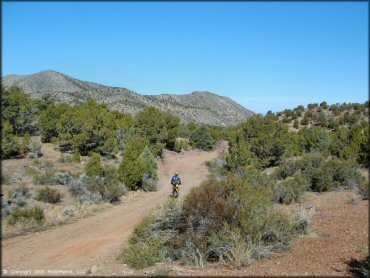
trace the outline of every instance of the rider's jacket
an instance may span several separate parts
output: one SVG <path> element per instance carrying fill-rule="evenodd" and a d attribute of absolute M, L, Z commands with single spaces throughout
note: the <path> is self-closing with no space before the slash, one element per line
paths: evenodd
<path fill-rule="evenodd" d="M 174 185 L 182 184 L 181 183 L 181 181 L 179 177 L 177 176 L 173 176 L 171 180 L 171 184 Z"/>

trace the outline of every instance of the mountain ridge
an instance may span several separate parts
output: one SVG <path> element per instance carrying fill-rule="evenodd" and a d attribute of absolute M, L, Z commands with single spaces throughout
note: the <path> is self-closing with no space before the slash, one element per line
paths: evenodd
<path fill-rule="evenodd" d="M 101 103 L 105 103 L 112 109 L 134 114 L 149 106 L 153 106 L 165 111 L 169 111 L 178 116 L 186 123 L 193 121 L 203 124 L 222 126 L 233 126 L 242 122 L 254 114 L 254 113 L 234 101 L 228 97 L 218 95 L 208 91 L 194 91 L 188 94 L 177 95 L 173 94 L 143 95 L 123 87 L 112 87 L 88 81 L 83 81 L 53 70 L 46 70 L 37 73 L 26 75 L 10 74 L 2 78 L 2 83 L 5 88 L 16 86 L 20 87 L 34 98 L 40 98 L 46 94 L 51 94 L 59 102 L 66 102 L 72 104 L 80 103 L 86 100 L 90 97 Z"/>

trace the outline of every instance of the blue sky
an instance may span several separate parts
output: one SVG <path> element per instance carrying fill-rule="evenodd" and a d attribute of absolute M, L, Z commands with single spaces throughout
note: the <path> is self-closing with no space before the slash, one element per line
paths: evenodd
<path fill-rule="evenodd" d="M 142 94 L 174 93 L 179 94 L 205 90 L 229 97 L 255 112 L 265 113 L 269 110 L 276 111 L 325 100 L 329 103 L 344 102 L 363 102 L 368 99 L 368 2 L 263 2 L 259 3 L 253 2 L 138 2 L 81 2 L 77 3 L 65 2 L 3 2 L 3 45 L 2 74 L 29 74 L 48 69 L 52 69 L 82 80 L 97 82 L 106 85 L 124 87 Z"/>

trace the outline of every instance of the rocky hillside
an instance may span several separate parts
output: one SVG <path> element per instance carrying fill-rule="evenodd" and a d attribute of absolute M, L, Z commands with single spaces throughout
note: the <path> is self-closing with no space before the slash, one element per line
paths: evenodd
<path fill-rule="evenodd" d="M 168 94 L 160 95 L 141 95 L 125 88 L 111 87 L 90 82 L 82 81 L 54 71 L 44 71 L 30 75 L 10 75 L 3 77 L 3 87 L 18 86 L 35 98 L 39 98 L 46 94 L 51 94 L 59 101 L 73 104 L 82 102 L 91 97 L 97 101 L 102 103 L 106 103 L 110 108 L 134 114 L 148 106 L 153 106 L 163 110 L 169 111 L 177 115 L 185 122 L 195 121 L 199 123 L 222 126 L 229 126 L 236 125 L 253 115 L 253 113 L 229 98 L 220 96 L 209 92 L 194 92 L 190 94 L 180 95 L 172 95 Z"/>
<path fill-rule="evenodd" d="M 369 119 L 369 102 L 361 103 L 346 103 L 329 105 L 325 101 L 319 104 L 315 103 L 308 104 L 307 107 L 300 105 L 293 109 L 286 109 L 276 114 L 278 120 L 287 124 L 290 130 L 294 131 L 298 131 L 303 128 L 309 128 L 313 126 L 320 126 L 332 130 L 336 130 L 341 127 L 350 127 L 357 124 L 361 124 L 368 125 Z"/>

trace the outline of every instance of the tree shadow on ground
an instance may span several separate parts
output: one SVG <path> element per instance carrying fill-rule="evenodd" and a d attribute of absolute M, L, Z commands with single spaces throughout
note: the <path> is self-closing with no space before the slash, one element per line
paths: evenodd
<path fill-rule="evenodd" d="M 361 260 L 353 259 L 351 259 L 348 261 L 346 263 L 348 267 L 348 271 L 352 273 L 355 277 L 369 277 L 370 265 L 370 255 L 368 255 L 365 259 Z"/>

